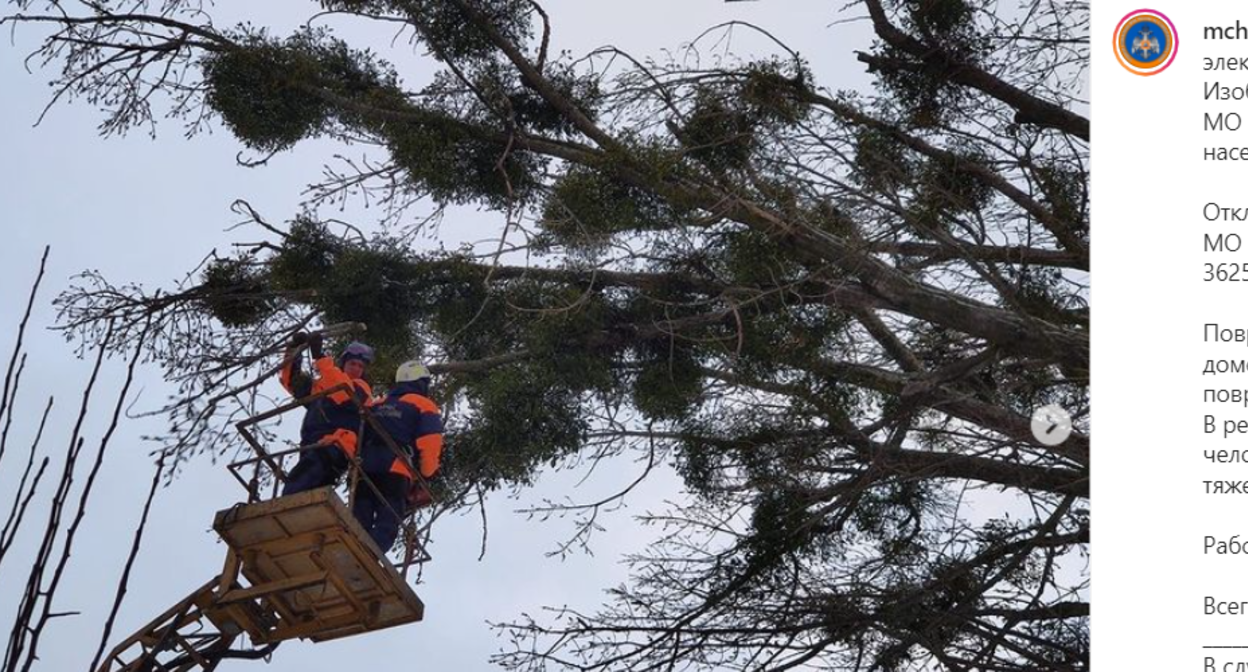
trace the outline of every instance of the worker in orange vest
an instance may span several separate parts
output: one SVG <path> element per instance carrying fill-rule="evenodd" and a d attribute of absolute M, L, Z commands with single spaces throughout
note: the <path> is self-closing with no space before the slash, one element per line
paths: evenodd
<path fill-rule="evenodd" d="M 438 474 L 443 446 L 443 425 L 439 408 L 429 397 L 430 372 L 422 363 L 410 361 L 398 366 L 394 385 L 388 390 L 385 399 L 369 407 L 371 414 L 418 470 L 426 482 Z M 362 459 L 364 472 L 380 492 L 375 492 L 365 483 L 357 484 L 353 512 L 383 553 L 389 550 L 397 537 L 401 519 L 405 515 L 409 502 L 416 506 L 430 504 L 429 493 L 419 486 L 413 486 L 414 477 L 405 459 L 399 458 L 385 441 L 374 432 L 365 436 Z"/>
<path fill-rule="evenodd" d="M 308 403 L 301 430 L 301 447 L 318 446 L 301 452 L 299 460 L 289 473 L 282 492 L 283 496 L 337 483 L 358 451 L 358 433 L 361 423 L 360 409 L 370 401 L 373 392 L 364 378 L 367 367 L 374 359 L 373 349 L 359 341 L 350 343 L 335 360 L 323 354 L 323 336 L 300 332 L 293 337 L 287 360 L 280 373 L 280 381 L 284 388 L 298 399 L 346 384 L 347 388 Z M 306 343 L 318 375 L 314 379 L 303 372 L 298 347 Z"/>

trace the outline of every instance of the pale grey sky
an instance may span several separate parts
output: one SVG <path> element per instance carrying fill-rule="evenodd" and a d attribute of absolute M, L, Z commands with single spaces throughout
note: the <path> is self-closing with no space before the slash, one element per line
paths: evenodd
<path fill-rule="evenodd" d="M 32 360 L 18 405 L 19 426 L 0 468 L 0 502 L 7 502 L 39 409 L 50 393 L 57 396 L 56 422 L 45 445 L 58 472 L 79 391 L 90 370 L 57 335 L 44 330 L 55 320 L 49 302 L 77 271 L 96 268 L 112 281 L 167 287 L 215 247 L 223 252 L 238 237 L 223 230 L 237 220 L 228 208 L 236 198 L 244 198 L 271 220 L 282 221 L 298 212 L 301 188 L 319 175 L 321 164 L 342 147 L 309 142 L 255 170 L 234 163 L 241 146 L 223 129 L 186 141 L 176 123 L 163 123 L 154 141 L 142 133 L 103 141 L 94 133 L 101 114 L 83 102 L 55 107 L 40 127 L 31 128 L 49 97 L 46 72 L 25 73 L 21 60 L 35 45 L 36 31 L 18 28 L 15 39 L 0 46 L 0 144 L 7 159 L 0 166 L 0 203 L 5 241 L 0 247 L 0 355 L 7 357 L 26 291 L 45 243 L 53 248 L 41 300 L 26 344 Z M 434 556 L 417 591 L 428 606 L 424 623 L 320 645 L 297 642 L 282 645 L 268 670 L 352 669 L 358 659 L 381 666 L 400 658 L 405 666 L 444 670 L 480 670 L 501 643 L 485 623 L 564 604 L 590 609 L 604 600 L 603 591 L 626 580 L 619 556 L 639 549 L 648 533 L 629 522 L 629 515 L 663 508 L 662 499 L 679 494 L 678 481 L 668 472 L 648 480 L 596 540 L 594 557 L 581 555 L 562 561 L 543 557 L 568 529 L 565 524 L 528 522 L 511 511 L 542 499 L 585 498 L 631 479 L 642 465 L 620 465 L 574 492 L 575 473 L 548 477 L 518 502 L 496 496 L 489 508 L 489 549 L 480 563 L 480 517 L 445 518 L 435 530 Z M 641 57 L 659 57 L 724 20 L 745 20 L 764 27 L 809 59 L 820 84 L 831 89 L 864 89 L 870 82 L 852 52 L 869 46 L 868 28 L 860 22 L 836 25 L 840 4 L 818 0 L 768 0 L 730 3 L 714 0 L 603 2 L 556 0 L 544 3 L 553 21 L 553 47 L 579 54 L 610 43 Z M 41 645 L 43 670 L 83 670 L 93 652 L 153 469 L 139 435 L 158 426 L 129 421 L 116 436 L 55 607 L 83 614 L 54 622 Z M 111 640 L 117 641 L 219 572 L 224 549 L 209 530 L 214 512 L 235 503 L 243 494 L 222 467 L 201 459 L 159 495 L 127 600 Z M 212 11 L 217 25 L 230 25 L 243 17 L 285 35 L 315 11 L 315 3 L 275 0 L 262 3 L 220 0 Z M 442 230 L 448 245 L 493 236 L 501 227 L 501 215 L 467 211 L 448 219 Z M 18 551 L 0 568 L 0 634 L 8 632 L 29 557 Z M 431 72 L 429 61 L 384 38 L 372 44 L 396 64 L 412 86 L 424 82 Z M 169 391 L 153 370 L 142 372 L 140 409 L 155 406 Z M 29 552 L 45 511 L 33 514 L 18 546 Z M 772 49 L 740 32 L 733 39 L 739 52 Z M 112 366 L 97 401 L 104 401 L 120 383 L 120 367 Z M 376 37 L 375 27 L 342 26 L 342 35 Z M 373 213 L 351 209 L 342 217 L 366 225 Z M 220 669 L 233 670 L 261 664 L 229 661 Z M 109 410 L 96 403 L 97 421 Z M 99 437 L 98 421 L 88 443 Z"/>

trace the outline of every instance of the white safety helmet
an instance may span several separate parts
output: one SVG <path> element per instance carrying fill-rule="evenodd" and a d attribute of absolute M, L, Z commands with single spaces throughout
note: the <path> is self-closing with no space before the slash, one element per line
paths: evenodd
<path fill-rule="evenodd" d="M 396 371 L 395 378 L 395 383 L 411 382 L 423 379 L 429 379 L 431 375 L 428 367 L 417 361 L 406 361 L 398 367 Z"/>

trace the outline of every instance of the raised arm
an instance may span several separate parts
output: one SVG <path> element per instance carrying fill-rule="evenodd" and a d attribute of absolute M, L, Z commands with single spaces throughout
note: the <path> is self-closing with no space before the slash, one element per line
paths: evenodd
<path fill-rule="evenodd" d="M 302 347 L 308 336 L 301 331 L 293 337 L 290 345 L 284 354 L 284 361 L 279 373 L 279 380 L 284 389 L 293 396 L 297 398 L 305 397 L 312 393 L 313 385 L 313 380 L 302 368 Z"/>

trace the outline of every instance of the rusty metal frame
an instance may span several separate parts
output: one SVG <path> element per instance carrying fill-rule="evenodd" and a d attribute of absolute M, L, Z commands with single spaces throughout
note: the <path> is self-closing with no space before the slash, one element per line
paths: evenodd
<path fill-rule="evenodd" d="M 224 632 L 205 626 L 206 615 L 205 606 L 211 602 L 214 588 L 219 579 L 214 578 L 113 648 L 98 668 L 98 672 L 144 672 L 155 668 L 170 669 L 156 660 L 159 655 L 183 650 L 186 660 L 175 669 L 188 670 L 197 667 L 204 670 L 213 670 L 221 660 L 218 654 L 228 648 L 241 632 Z M 136 656 L 127 661 L 122 657 L 127 654 Z"/>

